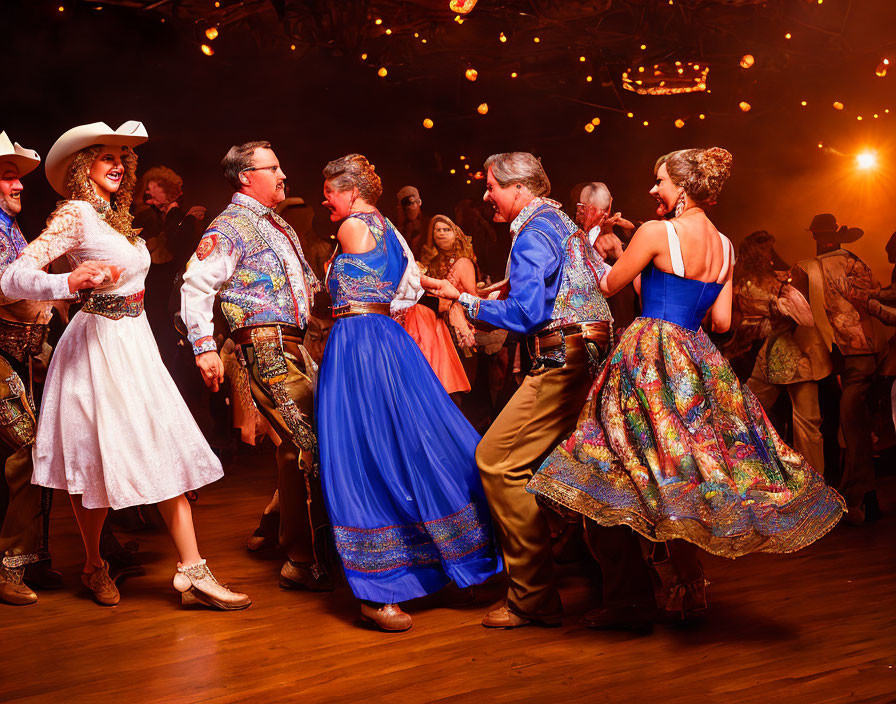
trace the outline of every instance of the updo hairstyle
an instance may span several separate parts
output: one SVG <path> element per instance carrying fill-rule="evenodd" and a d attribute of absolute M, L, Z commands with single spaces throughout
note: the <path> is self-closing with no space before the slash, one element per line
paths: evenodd
<path fill-rule="evenodd" d="M 381 180 L 375 172 L 375 167 L 362 154 L 350 154 L 328 163 L 322 172 L 325 179 L 336 191 L 343 191 L 357 188 L 361 197 L 370 205 L 374 205 L 382 194 L 383 190 Z"/>
<path fill-rule="evenodd" d="M 657 169 L 664 162 L 673 184 L 684 189 L 685 193 L 699 206 L 710 206 L 716 203 L 724 184 L 730 175 L 733 156 L 726 150 L 719 147 L 705 149 L 686 149 L 673 152 L 657 162 Z"/>

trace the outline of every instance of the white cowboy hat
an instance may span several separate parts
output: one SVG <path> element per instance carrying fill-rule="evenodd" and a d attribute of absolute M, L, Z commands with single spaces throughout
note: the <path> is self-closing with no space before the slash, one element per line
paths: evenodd
<path fill-rule="evenodd" d="M 10 162 L 16 165 L 19 170 L 19 176 L 21 177 L 36 169 L 40 162 L 40 157 L 36 151 L 23 148 L 17 143 L 12 143 L 5 131 L 0 132 L 0 163 L 5 162 Z"/>
<path fill-rule="evenodd" d="M 122 146 L 133 147 L 148 141 L 148 134 L 142 123 L 137 121 L 126 121 L 115 131 L 105 123 L 97 122 L 72 128 L 60 136 L 53 145 L 46 157 L 45 168 L 47 179 L 55 191 L 64 197 L 69 197 L 65 185 L 69 166 L 77 152 L 84 148 L 99 144 L 106 146 Z"/>

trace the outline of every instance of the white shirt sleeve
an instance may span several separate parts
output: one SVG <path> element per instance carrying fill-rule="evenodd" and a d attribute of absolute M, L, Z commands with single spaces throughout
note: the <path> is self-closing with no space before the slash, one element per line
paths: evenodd
<path fill-rule="evenodd" d="M 68 283 L 69 274 L 50 274 L 43 270 L 54 260 L 77 248 L 83 240 L 84 226 L 82 206 L 76 202 L 70 201 L 60 206 L 52 215 L 44 232 L 23 250 L 16 261 L 9 265 L 0 280 L 0 290 L 9 299 L 24 299 L 38 301 L 67 299 L 72 297 Z"/>
<path fill-rule="evenodd" d="M 240 252 L 231 240 L 217 230 L 209 230 L 205 234 L 187 265 L 181 289 L 181 316 L 186 328 L 188 338 L 193 348 L 194 356 L 210 351 L 218 351 L 214 336 L 213 311 L 215 298 L 218 292 L 232 277 L 240 257 Z"/>
<path fill-rule="evenodd" d="M 600 226 L 595 226 L 590 229 L 587 234 L 588 239 L 590 243 L 593 247 L 596 240 L 601 233 Z"/>

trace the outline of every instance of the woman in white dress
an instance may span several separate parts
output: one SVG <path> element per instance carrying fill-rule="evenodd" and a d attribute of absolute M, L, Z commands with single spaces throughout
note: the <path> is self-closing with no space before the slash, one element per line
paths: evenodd
<path fill-rule="evenodd" d="M 174 583 L 184 603 L 199 602 L 226 610 L 246 608 L 251 602 L 248 596 L 230 591 L 216 581 L 198 551 L 190 505 L 183 494 L 221 478 L 222 466 L 206 442 L 162 362 L 143 309 L 144 280 L 151 261 L 147 248 L 131 226 L 130 206 L 136 180 L 136 156 L 132 148 L 148 139 L 142 123 L 126 122 L 117 131 L 100 122 L 76 127 L 62 135 L 51 149 L 46 162 L 47 177 L 54 189 L 68 199 L 58 206 L 40 237 L 29 244 L 0 280 L 3 293 L 11 297 L 38 300 L 70 298 L 79 290 L 85 303 L 62 334 L 49 367 L 34 450 L 34 484 L 68 491 L 87 552 L 82 581 L 101 605 L 115 605 L 121 597 L 99 552 L 100 532 L 108 510 L 157 502 L 180 556 Z M 73 268 L 72 274 L 50 274 L 43 271 L 49 263 L 65 254 Z"/>

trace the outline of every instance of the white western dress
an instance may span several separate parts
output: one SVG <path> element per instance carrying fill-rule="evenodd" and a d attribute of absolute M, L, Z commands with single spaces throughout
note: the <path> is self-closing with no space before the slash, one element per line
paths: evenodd
<path fill-rule="evenodd" d="M 166 500 L 213 482 L 223 476 L 222 466 L 203 436 L 164 365 L 144 312 L 115 319 L 81 310 L 73 317 L 55 349 L 45 383 L 33 458 L 35 463 L 32 483 L 80 495 L 86 508 L 121 508 Z M 124 269 L 118 282 L 101 293 L 125 296 L 141 293 L 151 258 L 142 239 L 136 245 L 111 227 L 89 202 L 74 200 L 64 204 L 53 214 L 44 233 L 28 246 L 4 274 L 0 284 L 4 294 L 15 299 L 50 300 L 70 297 L 67 274 L 51 275 L 42 270 L 55 259 L 66 254 L 73 267 L 85 260 L 103 260 Z"/>

